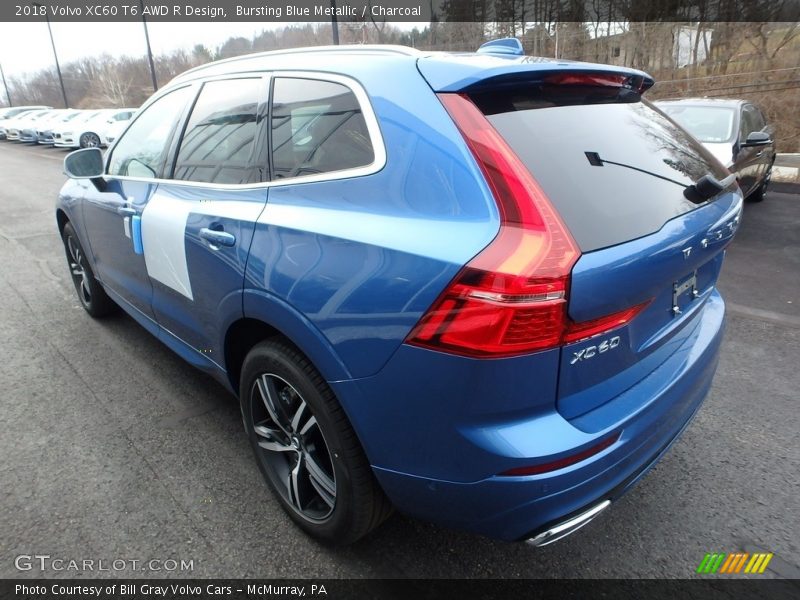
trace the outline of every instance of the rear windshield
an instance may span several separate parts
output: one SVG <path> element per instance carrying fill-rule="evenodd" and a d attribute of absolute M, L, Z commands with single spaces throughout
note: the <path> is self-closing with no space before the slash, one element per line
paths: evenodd
<path fill-rule="evenodd" d="M 483 94 L 472 98 L 538 181 L 564 220 L 582 251 L 586 252 L 614 245 L 657 232 L 667 221 L 700 206 L 684 198 L 684 190 L 708 173 L 721 180 L 728 172 L 690 136 L 636 95 L 634 101 L 581 104 L 523 93 L 508 91 L 503 93 Z"/>

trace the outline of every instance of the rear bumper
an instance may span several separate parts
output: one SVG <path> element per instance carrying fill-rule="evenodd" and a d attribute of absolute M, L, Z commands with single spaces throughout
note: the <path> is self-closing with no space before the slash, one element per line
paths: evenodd
<path fill-rule="evenodd" d="M 506 540 L 529 539 L 608 500 L 613 502 L 636 482 L 655 463 L 684 430 L 706 396 L 715 373 L 724 327 L 724 302 L 715 290 L 706 302 L 694 330 L 676 354 L 677 368 L 674 361 L 660 382 L 658 369 L 626 393 L 647 395 L 636 411 L 601 431 L 587 433 L 560 416 L 552 399 L 533 409 L 509 412 L 507 393 L 525 397 L 520 387 L 510 392 L 502 379 L 496 381 L 496 398 L 487 397 L 480 375 L 460 388 L 449 380 L 459 397 L 453 402 L 438 393 L 428 376 L 447 379 L 449 375 L 434 365 L 433 372 L 420 361 L 415 367 L 404 360 L 404 381 L 387 364 L 393 382 L 379 376 L 359 381 L 362 397 L 358 407 L 353 406 L 352 381 L 333 384 L 361 437 L 375 473 L 388 496 L 400 511 L 420 518 Z M 577 453 L 619 432 L 621 436 L 614 444 L 583 461 L 561 469 L 533 476 L 500 476 L 496 474 L 526 463 L 535 464 Z M 547 381 L 530 367 L 524 377 L 529 392 L 533 381 Z M 397 405 L 387 408 L 374 383 L 391 390 L 384 400 Z M 446 419 L 448 412 L 450 421 L 426 430 L 426 419 Z M 502 378 L 503 361 L 495 361 L 493 368 L 502 370 L 494 376 Z M 499 408 L 506 407 L 505 414 L 490 411 L 492 401 Z M 384 423 L 382 430 L 375 431 L 377 418 Z M 488 410 L 475 411 L 488 403 Z M 459 405 L 463 414 L 454 412 Z M 412 468 L 402 468 L 407 461 Z M 469 377 L 468 371 L 458 376 Z"/>

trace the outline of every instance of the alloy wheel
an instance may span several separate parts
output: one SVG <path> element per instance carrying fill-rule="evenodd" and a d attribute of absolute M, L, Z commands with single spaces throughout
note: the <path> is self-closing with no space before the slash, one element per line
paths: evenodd
<path fill-rule="evenodd" d="M 283 378 L 272 373 L 264 373 L 258 377 L 251 391 L 251 418 L 258 448 L 257 454 L 276 490 L 297 514 L 312 522 L 323 522 L 330 517 L 336 505 L 337 487 L 330 450 L 315 416 L 299 392 Z"/>
<path fill-rule="evenodd" d="M 84 261 L 84 257 L 80 247 L 71 235 L 67 239 L 67 246 L 69 254 L 69 260 L 70 272 L 76 289 L 82 302 L 87 306 L 91 301 L 91 295 L 89 277 Z"/>
<path fill-rule="evenodd" d="M 100 139 L 96 134 L 90 133 L 84 135 L 84 140 L 83 147 L 87 148 L 100 147 Z"/>

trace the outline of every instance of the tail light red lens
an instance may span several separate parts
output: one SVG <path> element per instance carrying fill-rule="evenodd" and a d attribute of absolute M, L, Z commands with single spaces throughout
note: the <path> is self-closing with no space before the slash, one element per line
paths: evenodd
<path fill-rule="evenodd" d="M 595 319 L 582 322 L 570 322 L 567 326 L 563 339 L 564 343 L 569 343 L 578 341 L 589 338 L 627 324 L 645 308 L 649 305 L 652 300 L 648 301 L 618 312 Z"/>
<path fill-rule="evenodd" d="M 501 221 L 500 231 L 491 244 L 467 265 L 409 335 L 409 343 L 472 356 L 508 356 L 554 347 L 560 345 L 566 320 L 566 299 L 569 274 L 581 252 L 541 188 L 505 141 L 467 96 L 456 94 L 440 94 L 440 99 L 460 130 L 484 175 L 498 205 Z"/>
<path fill-rule="evenodd" d="M 557 347 L 568 341 L 574 341 L 626 323 L 642 308 L 636 307 L 598 320 L 576 325 L 568 320 L 566 305 L 570 273 L 580 254 L 578 247 L 544 192 L 524 165 L 467 95 L 440 93 L 439 98 L 459 129 L 478 164 L 494 196 L 500 213 L 501 225 L 497 236 L 486 248 L 465 266 L 410 333 L 406 341 L 410 344 L 473 357 L 506 357 Z"/>

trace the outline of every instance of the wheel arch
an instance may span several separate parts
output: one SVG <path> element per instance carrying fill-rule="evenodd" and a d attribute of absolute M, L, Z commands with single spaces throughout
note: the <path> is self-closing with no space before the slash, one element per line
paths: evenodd
<path fill-rule="evenodd" d="M 224 353 L 225 367 L 231 388 L 238 394 L 241 369 L 247 354 L 258 342 L 274 337 L 283 338 L 297 348 L 320 373 L 327 382 L 338 381 L 352 378 L 349 371 L 339 358 L 331 344 L 312 323 L 288 304 L 268 293 L 256 290 L 245 290 L 243 301 L 243 317 L 229 324 L 226 329 L 222 345 Z"/>
<path fill-rule="evenodd" d="M 65 211 L 61 208 L 57 208 L 56 213 L 56 218 L 59 234 L 62 235 L 65 226 L 70 220 Z"/>

